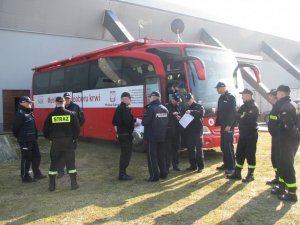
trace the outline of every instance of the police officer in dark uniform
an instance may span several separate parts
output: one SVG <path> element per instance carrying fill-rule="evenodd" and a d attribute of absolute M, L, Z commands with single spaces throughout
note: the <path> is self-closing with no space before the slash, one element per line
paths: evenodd
<path fill-rule="evenodd" d="M 275 185 L 279 183 L 278 178 L 278 169 L 277 171 L 278 166 L 279 146 L 278 127 L 278 104 L 276 104 L 277 100 L 277 89 L 273 89 L 268 93 L 268 97 L 272 105 L 272 109 L 268 117 L 268 129 L 270 134 L 272 138 L 271 145 L 271 160 L 275 173 L 275 178 L 272 180 L 266 182 L 266 184 L 271 185 Z"/>
<path fill-rule="evenodd" d="M 189 159 L 190 167 L 186 169 L 192 171 L 197 170 L 200 174 L 204 168 L 204 156 L 202 148 L 203 144 L 203 126 L 202 122 L 204 114 L 205 111 L 203 106 L 195 102 L 193 95 L 189 92 L 186 96 L 187 104 L 188 105 L 187 109 L 185 113 L 190 115 L 194 117 L 194 118 L 186 128 L 185 132 L 186 132 L 187 146 L 189 157 Z"/>
<path fill-rule="evenodd" d="M 253 174 L 256 166 L 256 146 L 258 137 L 257 126 L 257 122 L 259 111 L 257 106 L 252 97 L 253 93 L 250 89 L 245 89 L 239 94 L 242 94 L 242 98 L 244 103 L 240 108 L 237 113 L 236 117 L 239 125 L 239 129 L 240 135 L 237 147 L 236 156 L 236 166 L 234 174 L 227 175 L 227 178 L 232 179 L 241 180 L 241 171 L 243 167 L 245 159 L 247 159 L 248 167 L 248 173 L 246 177 L 241 181 L 246 182 L 250 182 L 254 180 Z"/>
<path fill-rule="evenodd" d="M 295 202 L 298 200 L 296 193 L 297 187 L 295 174 L 294 163 L 295 156 L 299 146 L 300 134 L 298 124 L 298 120 L 296 112 L 296 106 L 291 103 L 290 94 L 290 88 L 284 85 L 280 85 L 277 89 L 278 109 L 278 126 L 279 148 L 278 166 L 279 184 L 273 187 L 271 193 L 276 194 L 280 200 Z M 286 187 L 288 191 L 286 194 L 285 189 Z"/>
<path fill-rule="evenodd" d="M 223 82 L 219 82 L 216 86 L 217 91 L 220 96 L 218 101 L 218 105 L 216 118 L 216 122 L 215 126 L 221 126 L 221 149 L 223 153 L 223 165 L 217 167 L 217 170 L 225 170 L 225 174 L 230 174 L 234 172 L 235 166 L 234 145 L 233 147 L 234 133 L 235 120 L 236 112 L 236 102 L 235 97 L 226 90 L 226 86 Z"/>
<path fill-rule="evenodd" d="M 123 92 L 121 96 L 121 104 L 117 107 L 113 117 L 112 123 L 114 127 L 116 132 L 117 138 L 119 140 L 121 147 L 121 152 L 119 164 L 119 180 L 125 180 L 123 181 L 132 180 L 131 176 L 127 175 L 126 170 L 129 164 L 132 152 L 132 142 L 133 138 L 132 133 L 134 129 L 134 125 L 136 121 L 133 116 L 131 112 L 131 109 L 128 107 L 131 103 L 131 98 L 130 93 L 126 92 Z"/>
<path fill-rule="evenodd" d="M 75 104 L 72 100 L 70 93 L 65 92 L 63 96 L 65 100 L 65 109 L 70 110 L 68 111 L 74 112 L 78 119 L 80 126 L 82 127 L 85 122 L 85 118 L 84 114 L 79 105 Z"/>
<path fill-rule="evenodd" d="M 46 178 L 41 172 L 39 168 L 41 159 L 41 155 L 39 149 L 38 142 L 37 144 L 38 135 L 34 117 L 31 106 L 32 102 L 30 98 L 26 96 L 22 96 L 19 100 L 19 105 L 13 121 L 13 134 L 17 139 L 21 149 L 21 178 L 23 182 L 33 182 L 37 179 L 41 179 Z M 32 166 L 34 177 L 33 179 L 29 174 L 30 165 Z"/>
<path fill-rule="evenodd" d="M 77 180 L 76 179 L 77 171 L 75 165 L 75 143 L 79 136 L 80 130 L 80 126 L 77 118 L 75 114 L 65 109 L 64 106 L 65 102 L 63 97 L 56 97 L 56 107 L 53 112 L 48 115 L 44 123 L 44 129 L 43 127 L 44 136 L 51 141 L 51 146 L 50 155 L 51 161 L 49 173 L 49 191 L 55 191 L 55 182 L 56 176 L 58 172 L 58 163 L 61 157 L 65 157 L 67 169 L 71 179 L 71 189 L 74 190 L 78 188 Z"/>
<path fill-rule="evenodd" d="M 180 111 L 179 104 L 181 99 L 178 93 L 173 93 L 171 96 L 171 100 L 165 105 L 169 112 L 168 116 L 169 118 L 167 133 L 166 141 L 167 149 L 166 156 L 166 160 L 167 170 L 169 170 L 171 165 L 171 160 L 172 162 L 173 170 L 176 171 L 180 171 L 179 166 L 178 168 L 179 160 L 179 153 L 178 153 L 180 145 L 180 128 L 179 121 L 181 117 L 180 115 Z"/>
<path fill-rule="evenodd" d="M 63 96 L 65 100 L 65 109 L 66 109 L 74 113 L 78 119 L 80 126 L 84 126 L 83 125 L 85 121 L 84 113 L 83 112 L 79 106 L 73 102 L 70 94 L 66 92 Z M 64 176 L 65 172 L 64 173 L 64 168 L 66 164 L 65 160 L 62 156 L 61 158 L 58 165 L 58 173 L 57 178 L 60 178 Z M 77 144 L 77 143 L 76 142 L 74 146 L 76 150 Z"/>
<path fill-rule="evenodd" d="M 165 145 L 166 133 L 168 125 L 168 111 L 166 107 L 162 105 L 159 99 L 161 94 L 157 91 L 153 91 L 150 96 L 150 103 L 146 107 L 146 112 L 145 112 L 142 120 L 142 124 L 144 127 L 144 136 L 147 146 L 147 156 L 148 166 L 150 177 L 146 181 L 154 182 L 159 180 L 159 178 L 166 179 L 168 174 L 166 167 L 165 150 Z"/>

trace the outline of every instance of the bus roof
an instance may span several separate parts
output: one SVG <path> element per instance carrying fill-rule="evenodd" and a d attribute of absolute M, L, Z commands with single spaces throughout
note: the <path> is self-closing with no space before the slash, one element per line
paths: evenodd
<path fill-rule="evenodd" d="M 40 72 L 40 71 L 53 69 L 60 68 L 60 67 L 68 65 L 69 63 L 73 63 L 77 61 L 81 61 L 85 60 L 87 61 L 92 58 L 96 56 L 100 56 L 107 53 L 111 53 L 117 51 L 128 50 L 134 48 L 140 47 L 141 46 L 145 46 L 149 47 L 149 45 L 155 47 L 164 47 L 187 46 L 202 47 L 215 49 L 224 50 L 226 50 L 218 47 L 199 44 L 191 43 L 177 43 L 169 41 L 159 40 L 147 38 L 143 38 L 145 39 L 140 39 L 125 43 L 121 43 L 105 48 L 90 52 L 86 53 L 78 54 L 71 57 L 57 61 L 52 62 L 38 67 L 34 67 L 32 70 L 36 72 Z"/>

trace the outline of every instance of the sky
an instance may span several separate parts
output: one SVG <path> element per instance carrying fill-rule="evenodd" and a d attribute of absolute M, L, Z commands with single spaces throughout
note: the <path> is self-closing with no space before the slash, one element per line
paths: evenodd
<path fill-rule="evenodd" d="M 168 0 L 162 0 L 160 1 L 174 6 L 178 10 L 185 11 L 195 16 L 241 27 L 286 38 L 297 41 L 300 41 L 300 1 L 296 0 L 221 0 L 186 0 L 182 1 Z"/>

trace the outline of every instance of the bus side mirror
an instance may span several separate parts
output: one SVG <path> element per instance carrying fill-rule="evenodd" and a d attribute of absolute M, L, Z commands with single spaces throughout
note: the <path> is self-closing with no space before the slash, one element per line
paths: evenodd
<path fill-rule="evenodd" d="M 262 81 L 261 75 L 259 69 L 256 65 L 247 63 L 239 63 L 238 66 L 240 68 L 248 67 L 249 68 L 253 71 L 256 78 L 256 82 L 259 83 Z"/>
<path fill-rule="evenodd" d="M 196 70 L 197 74 L 199 80 L 205 80 L 206 78 L 206 73 L 204 63 L 201 59 L 195 59 L 193 60 L 192 61 L 192 62 Z"/>

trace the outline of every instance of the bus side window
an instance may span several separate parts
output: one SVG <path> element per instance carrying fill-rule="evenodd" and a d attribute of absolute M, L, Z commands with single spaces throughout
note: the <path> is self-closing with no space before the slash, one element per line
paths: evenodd
<path fill-rule="evenodd" d="M 155 74 L 155 71 L 153 65 L 148 62 L 142 60 L 130 58 L 124 58 L 122 69 L 122 79 L 126 81 L 127 85 L 127 86 L 142 85 L 144 82 L 144 76 L 146 75 Z"/>
<path fill-rule="evenodd" d="M 155 74 L 155 71 L 153 65 L 146 61 L 141 60 L 132 58 L 122 57 L 113 57 L 109 58 L 103 58 L 90 62 L 89 83 L 89 88 L 94 89 L 109 88 L 123 86 L 128 86 L 143 85 L 144 81 L 144 76 L 150 74 Z M 145 73 L 147 68 L 147 74 Z"/>
<path fill-rule="evenodd" d="M 74 92 L 79 92 L 83 90 L 87 90 L 88 88 L 88 78 L 87 80 L 89 68 L 87 63 L 85 63 L 83 64 L 77 65 L 65 68 L 65 90 L 71 91 Z"/>
<path fill-rule="evenodd" d="M 59 69 L 61 70 L 57 70 L 51 71 L 50 76 L 50 88 L 49 92 L 51 93 L 64 92 L 64 69 Z"/>
<path fill-rule="evenodd" d="M 48 72 L 41 72 L 43 73 L 38 73 L 34 74 L 34 85 L 33 92 L 34 90 L 34 95 L 43 94 L 44 94 L 48 93 L 49 87 L 49 83 L 50 73 Z"/>
<path fill-rule="evenodd" d="M 89 84 L 89 88 L 92 89 L 99 89 L 104 88 L 106 87 L 105 83 L 105 79 L 107 79 L 106 75 L 103 72 L 99 67 L 98 65 L 98 61 L 97 60 L 90 62 Z"/>

